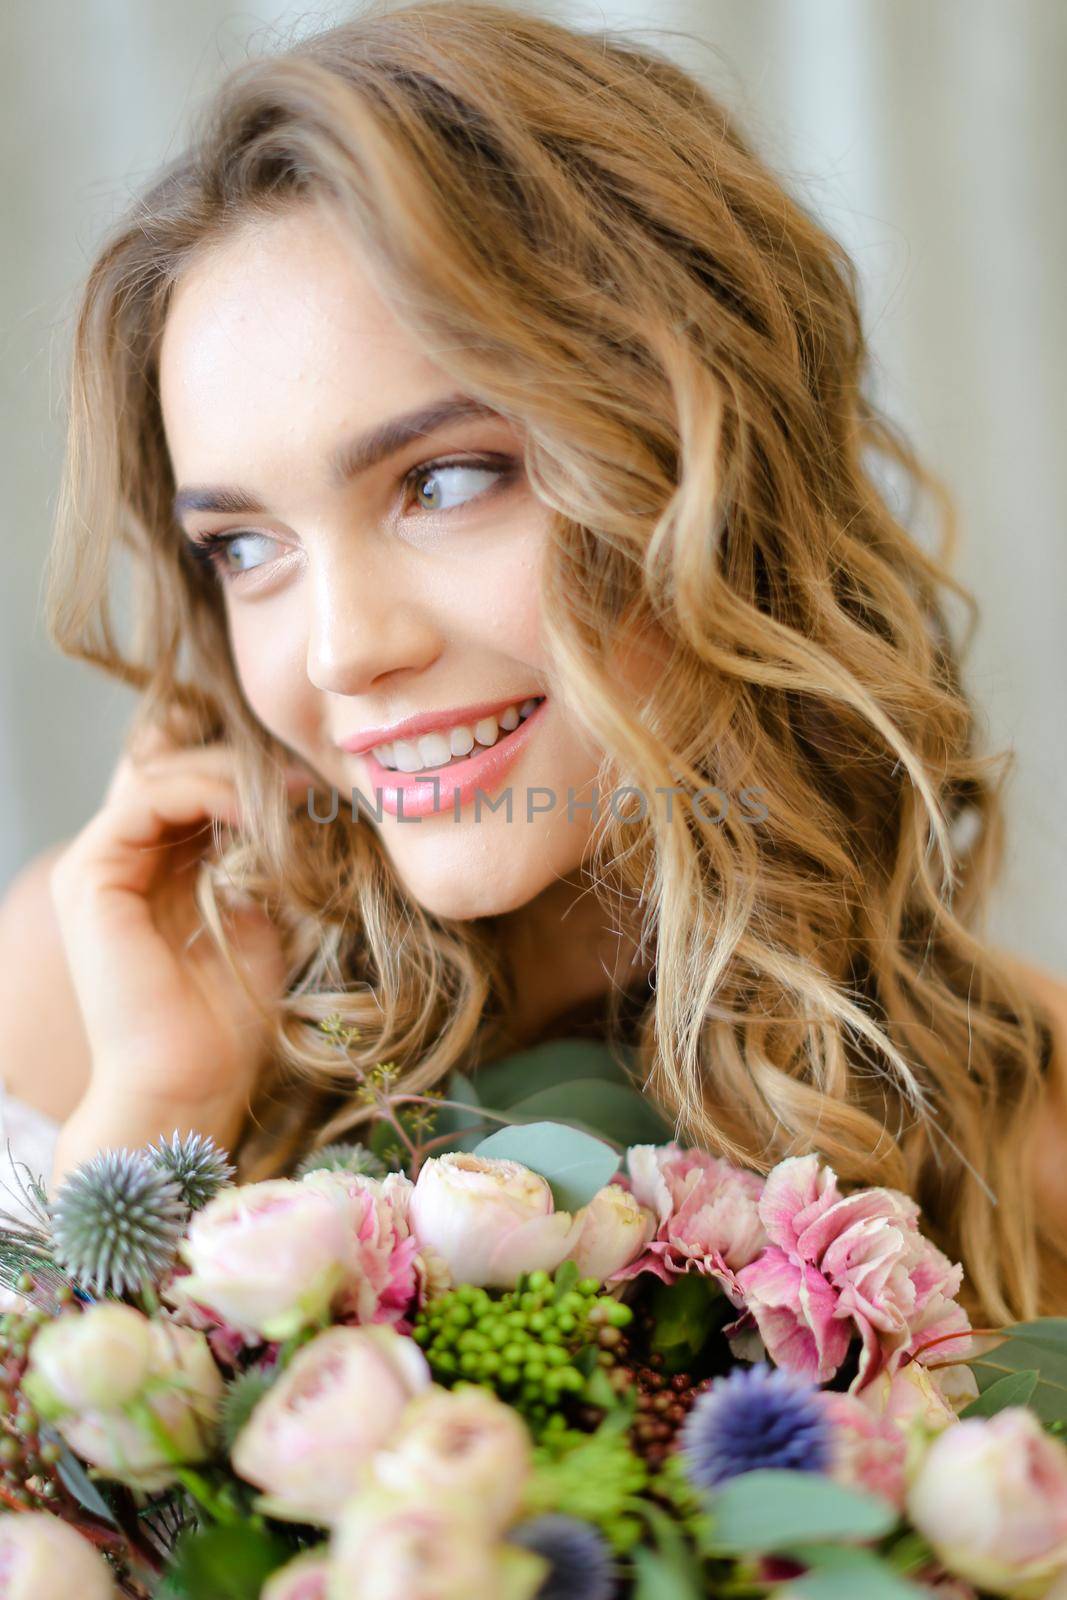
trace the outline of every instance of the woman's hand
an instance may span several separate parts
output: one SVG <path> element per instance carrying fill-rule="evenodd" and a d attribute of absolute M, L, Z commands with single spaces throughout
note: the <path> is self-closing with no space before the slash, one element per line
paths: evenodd
<path fill-rule="evenodd" d="M 65 953 L 89 1042 L 92 1067 L 88 1090 L 60 1134 L 52 1180 L 100 1148 L 141 1144 L 173 1129 L 198 1129 L 229 1145 L 236 1139 L 268 1046 L 267 1028 L 202 923 L 193 895 L 198 866 L 212 842 L 212 818 L 238 829 L 242 823 L 230 749 L 222 743 L 182 748 L 154 729 L 126 752 L 114 772 L 102 807 L 55 861 L 49 879 Z M 285 960 L 276 928 L 260 907 L 222 911 L 236 960 L 263 1003 L 282 993 Z M 293 771 L 285 776 L 292 794 L 308 780 Z"/>

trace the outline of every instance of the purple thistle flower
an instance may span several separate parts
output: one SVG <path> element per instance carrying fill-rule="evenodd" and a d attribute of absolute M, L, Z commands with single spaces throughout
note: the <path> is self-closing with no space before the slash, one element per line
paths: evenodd
<path fill-rule="evenodd" d="M 711 1489 L 736 1476 L 757 1469 L 769 1469 L 820 1472 L 828 1469 L 831 1457 L 832 1430 L 818 1399 L 818 1388 L 789 1371 L 761 1363 L 751 1367 L 739 1367 L 713 1383 L 696 1401 L 681 1431 L 680 1442 L 689 1480 L 698 1488 Z"/>
<path fill-rule="evenodd" d="M 598 1530 L 590 1524 L 564 1514 L 545 1514 L 529 1520 L 509 1532 L 508 1540 L 545 1558 L 551 1568 L 536 1593 L 535 1600 L 610 1600 L 616 1592 L 615 1584 L 617 1575 L 611 1552 Z"/>

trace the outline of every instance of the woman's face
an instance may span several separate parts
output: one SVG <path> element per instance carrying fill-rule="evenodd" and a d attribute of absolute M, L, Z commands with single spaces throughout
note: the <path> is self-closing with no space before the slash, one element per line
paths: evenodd
<path fill-rule="evenodd" d="M 599 761 L 552 687 L 540 633 L 539 572 L 551 511 L 536 498 L 523 475 L 521 434 L 496 413 L 445 413 L 446 403 L 462 398 L 428 352 L 403 331 L 329 221 L 310 207 L 242 230 L 189 265 L 176 288 L 164 331 L 160 361 L 161 400 L 184 538 L 227 537 L 213 552 L 213 571 L 223 593 L 234 660 L 247 702 L 268 731 L 347 801 L 355 788 L 364 798 L 351 825 L 376 827 L 407 889 L 432 913 L 457 918 L 499 914 L 523 905 L 580 864 L 594 823 L 589 803 Z"/>

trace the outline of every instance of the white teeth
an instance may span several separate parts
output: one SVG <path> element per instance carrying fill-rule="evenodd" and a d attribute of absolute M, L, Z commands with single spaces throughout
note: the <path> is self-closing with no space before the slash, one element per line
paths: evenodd
<path fill-rule="evenodd" d="M 415 771 L 422 765 L 417 746 L 413 741 L 395 740 L 394 745 L 394 761 L 397 769 L 408 774 Z"/>
<path fill-rule="evenodd" d="M 541 702 L 538 698 L 530 698 L 519 706 L 511 705 L 497 716 L 483 718 L 473 725 L 458 725 L 448 730 L 438 730 L 414 740 L 399 739 L 373 747 L 372 753 L 382 766 L 408 773 L 443 767 L 468 756 L 477 746 L 484 750 L 494 745 L 502 734 L 510 733 L 536 709 Z"/>
<path fill-rule="evenodd" d="M 430 767 L 443 765 L 450 760 L 451 752 L 448 738 L 440 733 L 434 732 L 420 737 L 416 740 L 421 766 Z"/>

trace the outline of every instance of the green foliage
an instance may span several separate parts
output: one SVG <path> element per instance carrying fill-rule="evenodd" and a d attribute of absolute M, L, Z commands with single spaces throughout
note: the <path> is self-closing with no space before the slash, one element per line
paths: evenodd
<path fill-rule="evenodd" d="M 697 1273 L 688 1273 L 669 1285 L 658 1281 L 647 1295 L 647 1307 L 654 1322 L 649 1351 L 664 1356 L 664 1371 L 671 1373 L 691 1370 L 704 1347 L 726 1322 L 735 1318 L 737 1313 L 714 1278 Z"/>
<path fill-rule="evenodd" d="M 531 1516 L 559 1511 L 597 1525 L 618 1554 L 633 1550 L 643 1533 L 643 1522 L 635 1507 L 650 1483 L 647 1464 L 634 1452 L 628 1434 L 610 1420 L 592 1434 L 570 1429 L 557 1417 L 534 1450 L 534 1470 L 524 1495 L 524 1514 Z"/>
<path fill-rule="evenodd" d="M 277 1369 L 269 1369 L 258 1366 L 252 1366 L 229 1381 L 223 1393 L 219 1416 L 220 1439 L 228 1456 L 231 1451 L 238 1435 L 243 1429 L 256 1406 L 272 1385 L 281 1370 L 280 1362 Z"/>
<path fill-rule="evenodd" d="M 856 1600 L 859 1595 L 865 1600 L 918 1600 L 929 1593 L 928 1589 L 910 1583 L 890 1567 L 874 1551 L 837 1545 L 796 1546 L 788 1553 L 795 1559 L 803 1562 L 810 1568 L 804 1575 L 789 1581 L 790 1594 L 804 1600 Z"/>
<path fill-rule="evenodd" d="M 973 1401 L 959 1413 L 961 1418 L 990 1417 L 1008 1407 L 1029 1405 L 1041 1375 L 1034 1368 L 1008 1374 L 992 1383 Z"/>
<path fill-rule="evenodd" d="M 890 1531 L 898 1520 L 895 1508 L 881 1498 L 839 1484 L 822 1474 L 777 1470 L 758 1470 L 736 1476 L 706 1499 L 712 1518 L 710 1553 L 727 1555 L 786 1551 L 801 1541 L 877 1539 Z"/>
<path fill-rule="evenodd" d="M 1011 1325 L 1000 1343 L 991 1352 L 974 1357 L 969 1363 L 975 1375 L 981 1397 L 1006 1378 L 1037 1372 L 1037 1380 L 1026 1402 L 1046 1426 L 1067 1423 L 1067 1318 L 1050 1317 Z M 998 1398 L 1008 1392 L 1002 1389 L 992 1402 L 999 1409 Z"/>
<path fill-rule="evenodd" d="M 173 1593 L 185 1600 L 258 1600 L 263 1586 L 272 1573 L 293 1556 L 294 1547 L 275 1533 L 250 1521 L 210 1527 L 184 1534 L 178 1542 L 171 1582 Z"/>
<path fill-rule="evenodd" d="M 503 1128 L 478 1144 L 475 1152 L 478 1156 L 517 1161 L 543 1176 L 551 1186 L 557 1208 L 573 1213 L 587 1203 L 598 1190 L 610 1181 L 620 1166 L 620 1157 L 611 1147 L 590 1135 L 561 1123 L 539 1122 Z"/>

